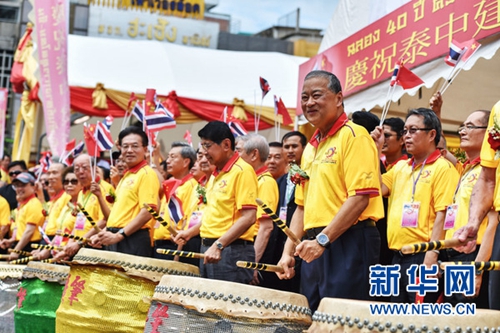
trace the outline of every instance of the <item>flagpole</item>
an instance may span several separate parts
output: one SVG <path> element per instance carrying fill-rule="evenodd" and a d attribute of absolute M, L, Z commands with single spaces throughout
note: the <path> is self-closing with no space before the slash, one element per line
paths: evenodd
<path fill-rule="evenodd" d="M 256 91 L 254 88 L 254 123 L 255 131 L 257 131 L 257 114 L 258 110 L 257 112 L 256 101 Z"/>
<path fill-rule="evenodd" d="M 298 123 L 299 115 L 298 117 L 296 112 L 295 114 L 294 129 L 294 131 L 298 131 Z"/>
<path fill-rule="evenodd" d="M 255 133 L 257 134 L 258 133 L 258 129 L 260 124 L 260 120 L 262 111 L 263 102 L 263 98 L 262 97 L 260 107 L 257 119 L 257 125 L 255 129 Z"/>
<path fill-rule="evenodd" d="M 464 61 L 462 65 L 451 78 L 450 78 L 448 83 L 441 92 L 441 95 L 446 91 L 451 84 L 452 82 L 458 75 L 465 66 L 470 59 L 470 58 L 474 56 L 474 54 L 478 51 L 481 46 L 481 44 L 479 44 L 479 45 L 473 54 L 472 54 Z M 465 50 L 464 53 L 465 55 L 465 52 L 468 50 Z"/>
<path fill-rule="evenodd" d="M 381 115 L 380 122 L 379 126 L 382 126 L 384 122 L 388 112 L 389 107 L 391 103 L 395 88 L 396 85 L 391 85 L 393 86 L 389 86 L 388 93 L 387 91 L 386 101 L 383 108 Z"/>

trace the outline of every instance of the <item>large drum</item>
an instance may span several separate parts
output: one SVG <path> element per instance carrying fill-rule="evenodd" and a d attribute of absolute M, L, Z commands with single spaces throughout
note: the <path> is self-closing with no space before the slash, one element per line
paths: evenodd
<path fill-rule="evenodd" d="M 306 299 L 303 295 L 236 283 L 190 277 L 164 276 L 156 288 L 148 315 L 145 332 L 194 332 L 198 333 L 217 332 L 239 332 L 243 333 L 254 332 L 303 332 L 311 325 L 311 312 Z"/>
<path fill-rule="evenodd" d="M 60 306 L 56 313 L 56 332 L 64 333 L 69 332 L 75 333 L 86 332 L 143 332 L 149 306 L 149 298 L 153 296 L 154 290 L 163 275 L 168 274 L 187 276 L 199 276 L 199 270 L 197 266 L 171 261 L 141 257 L 114 252 L 88 249 L 81 249 L 71 263 L 70 274 L 62 298 Z"/>
<path fill-rule="evenodd" d="M 430 315 L 405 315 L 401 314 L 385 315 L 372 315 L 370 306 L 376 305 L 395 305 L 397 304 L 330 298 L 323 298 L 317 310 L 313 316 L 313 322 L 308 332 L 313 333 L 354 333 L 361 332 L 366 333 L 370 332 L 375 333 L 460 333 L 492 333 L 500 331 L 500 311 L 476 309 L 475 315 Z M 439 307 L 444 304 L 425 304 L 428 306 Z M 460 308 L 460 312 L 465 313 L 467 308 Z M 418 306 L 421 304 L 408 304 L 408 306 Z M 459 311 L 456 307 L 453 311 Z"/>
<path fill-rule="evenodd" d="M 52 264 L 36 262 L 29 262 L 23 273 L 21 285 L 17 294 L 17 306 L 14 315 L 16 333 L 47 332 L 55 332 L 55 313 L 60 303 L 62 293 L 70 270 L 68 266 L 64 266 Z"/>
<path fill-rule="evenodd" d="M 16 306 L 16 297 L 25 266 L 2 264 L 0 266 L 0 333 L 14 333 L 14 310 Z"/>

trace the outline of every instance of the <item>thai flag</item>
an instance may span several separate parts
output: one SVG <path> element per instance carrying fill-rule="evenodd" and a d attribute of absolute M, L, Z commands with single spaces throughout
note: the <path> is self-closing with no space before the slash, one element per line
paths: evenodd
<path fill-rule="evenodd" d="M 186 131 L 183 138 L 192 146 L 192 136 L 189 130 L 186 130 Z"/>
<path fill-rule="evenodd" d="M 72 152 L 73 157 L 75 157 L 82 153 L 84 149 L 85 145 L 83 141 L 79 141 L 81 142 L 77 145 L 75 147 Z"/>
<path fill-rule="evenodd" d="M 391 76 L 390 86 L 394 86 L 397 83 L 399 70 L 400 68 L 400 62 L 398 61 L 395 66 L 394 69 L 392 77 Z"/>
<path fill-rule="evenodd" d="M 103 123 L 106 127 L 109 132 L 114 119 L 113 116 L 109 115 L 104 119 Z"/>
<path fill-rule="evenodd" d="M 465 47 L 460 46 L 458 42 L 454 40 L 452 40 L 450 47 L 449 54 L 446 56 L 444 60 L 447 65 L 454 67 L 460 60 L 460 59 L 464 53 L 465 49 Z"/>
<path fill-rule="evenodd" d="M 97 122 L 97 124 L 95 134 L 96 141 L 99 151 L 104 151 L 111 150 L 114 144 L 113 140 L 109 131 L 103 123 Z"/>
<path fill-rule="evenodd" d="M 270 90 L 271 89 L 269 84 L 267 80 L 261 77 L 259 77 L 260 85 L 262 92 L 262 100 Z"/>
<path fill-rule="evenodd" d="M 137 100 L 134 107 L 132 110 L 132 114 L 136 117 L 138 121 L 143 122 L 143 115 L 144 113 L 143 109 L 138 101 Z"/>
<path fill-rule="evenodd" d="M 169 214 L 171 218 L 176 224 L 183 218 L 184 214 L 182 207 L 182 204 L 179 198 L 174 194 L 171 195 L 168 205 Z"/>
<path fill-rule="evenodd" d="M 52 163 L 50 150 L 42 153 L 42 156 L 39 161 L 40 165 L 40 170 L 42 173 L 47 172 L 51 165 Z"/>
<path fill-rule="evenodd" d="M 241 123 L 237 120 L 232 120 L 228 122 L 228 125 L 230 129 L 234 136 L 235 137 L 243 136 L 248 134 L 248 133 Z"/>
<path fill-rule="evenodd" d="M 146 112 L 145 117 L 146 127 L 152 132 L 156 132 L 160 131 L 164 129 L 175 128 L 176 126 L 176 122 L 172 114 L 159 102 L 157 102 L 155 112 Z"/>

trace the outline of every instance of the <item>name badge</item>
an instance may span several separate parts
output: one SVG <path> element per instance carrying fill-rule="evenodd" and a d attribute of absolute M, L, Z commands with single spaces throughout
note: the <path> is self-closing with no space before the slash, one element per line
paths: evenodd
<path fill-rule="evenodd" d="M 444 226 L 444 230 L 446 230 L 453 229 L 455 224 L 456 216 L 458 208 L 458 204 L 453 204 L 448 206 L 447 206 L 445 219 Z"/>
<path fill-rule="evenodd" d="M 188 229 L 200 223 L 202 219 L 202 217 L 203 211 L 197 211 L 193 212 L 189 221 Z"/>
<path fill-rule="evenodd" d="M 419 214 L 420 204 L 419 202 L 414 202 L 412 203 L 404 203 L 403 206 L 403 211 L 401 223 L 401 226 L 404 227 L 416 228 L 418 225 L 418 218 Z"/>
<path fill-rule="evenodd" d="M 81 212 L 79 212 L 76 217 L 75 224 L 75 229 L 81 231 L 85 229 L 85 225 L 86 219 L 85 215 Z"/>
<path fill-rule="evenodd" d="M 63 239 L 62 236 L 56 235 L 53 240 L 52 242 L 54 246 L 60 246 L 62 242 Z"/>
<path fill-rule="evenodd" d="M 280 210 L 279 217 L 282 221 L 286 222 L 287 214 L 287 208 L 285 205 L 284 207 L 280 207 Z"/>

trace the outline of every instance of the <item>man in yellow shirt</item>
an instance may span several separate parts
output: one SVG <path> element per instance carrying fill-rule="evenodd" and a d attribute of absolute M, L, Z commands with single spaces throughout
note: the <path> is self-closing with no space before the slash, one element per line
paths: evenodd
<path fill-rule="evenodd" d="M 277 275 L 281 278 L 290 278 L 294 276 L 295 254 L 303 259 L 301 271 L 301 291 L 307 298 L 312 311 L 316 310 L 322 297 L 332 297 L 358 299 L 369 299 L 369 266 L 377 263 L 380 244 L 380 237 L 374 223 L 383 216 L 382 200 L 379 194 L 380 184 L 378 177 L 379 165 L 376 147 L 365 129 L 349 121 L 343 107 L 343 96 L 338 78 L 330 72 L 322 71 L 313 71 L 305 76 L 301 97 L 302 110 L 305 116 L 317 129 L 303 153 L 301 167 L 309 178 L 296 187 L 296 198 L 297 208 L 292 218 L 290 229 L 300 238 L 307 236 L 297 247 L 288 238 L 279 264 L 286 270 Z"/>
<path fill-rule="evenodd" d="M 481 159 L 481 172 L 472 192 L 469 213 L 469 219 L 467 225 L 457 231 L 455 237 L 463 242 L 467 242 L 465 246 L 458 248 L 458 250 L 468 253 L 474 250 L 476 245 L 479 230 L 482 222 L 487 215 L 492 205 L 496 212 L 500 211 L 500 170 L 499 163 L 500 159 L 496 157 L 499 153 L 498 142 L 489 132 L 495 132 L 495 130 L 500 124 L 500 102 L 497 102 L 492 109 L 489 119 L 488 127 L 483 140 L 480 157 Z M 498 271 L 491 271 L 489 279 L 489 304 L 491 309 L 500 310 L 500 275 Z M 496 230 L 493 242 L 493 248 L 491 256 L 491 260 L 500 260 L 500 233 L 498 225 L 500 224 L 496 223 Z M 483 238 L 482 247 L 484 247 L 487 239 Z M 467 238 L 472 238 L 473 240 L 467 241 Z"/>
<path fill-rule="evenodd" d="M 407 269 L 414 264 L 424 264 L 428 267 L 437 264 L 439 251 L 433 251 L 412 255 L 405 255 L 400 252 L 403 245 L 443 239 L 446 208 L 452 201 L 453 193 L 458 181 L 458 173 L 452 164 L 441 156 L 440 151 L 436 148 L 442 132 L 440 122 L 435 113 L 429 109 L 421 108 L 409 111 L 402 134 L 404 138 L 407 151 L 414 156 L 409 161 L 401 160 L 386 173 L 382 175 L 382 194 L 389 197 L 389 202 L 387 224 L 388 246 L 394 253 L 392 264 L 399 264 L 401 275 L 399 282 L 399 295 L 392 295 L 391 300 L 395 302 L 415 302 L 416 293 L 407 291 L 406 287 L 409 283 Z M 379 127 L 372 133 L 380 152 L 384 142 L 383 130 Z M 426 292 L 424 302 L 434 302 L 440 294 L 436 292 Z"/>
<path fill-rule="evenodd" d="M 197 187 L 197 183 L 190 171 L 196 160 L 196 152 L 188 143 L 182 142 L 173 142 L 167 158 L 167 172 L 173 177 L 165 182 L 173 183 L 172 178 L 178 182 L 176 189 L 169 195 L 168 202 L 164 201 L 160 212 L 164 219 L 172 223 L 175 229 L 182 230 L 188 227 L 187 220 L 189 216 L 186 215 L 192 205 L 196 205 L 196 197 L 193 193 Z M 168 228 L 156 223 L 154 234 L 154 257 L 172 260 L 173 256 L 168 256 L 156 253 L 157 248 L 170 249 L 177 249 L 177 244 L 173 242 Z M 182 249 L 186 251 L 190 251 L 199 252 L 200 240 L 199 238 L 192 238 Z M 180 261 L 193 264 L 198 266 L 199 260 L 195 260 L 187 258 L 180 258 Z"/>
<path fill-rule="evenodd" d="M 243 160 L 252 166 L 257 175 L 258 183 L 258 197 L 269 207 L 274 211 L 276 210 L 279 198 L 279 194 L 277 184 L 265 164 L 269 153 L 269 147 L 267 141 L 263 136 L 256 134 L 250 134 L 236 138 L 236 149 Z M 259 207 L 257 212 L 256 235 L 254 246 L 255 254 L 255 261 L 270 264 L 275 264 L 268 261 L 271 253 L 274 252 L 274 248 L 275 244 L 269 243 L 269 239 L 274 226 L 271 218 Z M 271 287 L 267 282 L 268 276 L 277 277 L 274 273 L 265 274 L 261 274 L 262 279 L 259 279 L 258 272 L 255 270 L 252 284 L 258 285 L 265 281 L 265 286 Z M 263 256 L 266 251 L 268 256 Z"/>
<path fill-rule="evenodd" d="M 99 246 L 104 245 L 108 250 L 146 257 L 152 257 L 152 241 L 149 230 L 153 228 L 151 214 L 142 206 L 146 203 L 157 211 L 159 200 L 158 196 L 160 185 L 156 172 L 147 164 L 146 157 L 148 153 L 148 137 L 141 128 L 130 126 L 121 131 L 119 135 L 118 144 L 121 148 L 121 155 L 127 164 L 128 170 L 118 184 L 116 191 L 117 198 L 108 218 L 105 229 L 93 236 L 92 244 Z"/>
<path fill-rule="evenodd" d="M 408 157 L 404 150 L 404 139 L 401 133 L 404 127 L 404 121 L 399 118 L 394 117 L 385 119 L 383 126 L 384 144 L 382 148 L 382 153 L 384 156 L 383 164 L 388 172 L 395 164 L 401 160 L 407 160 Z"/>
<path fill-rule="evenodd" d="M 43 226 L 44 218 L 42 211 L 43 210 L 41 202 L 35 196 L 35 179 L 28 171 L 20 174 L 13 180 L 12 184 L 15 188 L 18 204 L 15 221 L 16 225 L 16 232 L 14 237 L 8 240 L 4 239 L 0 244 L 1 248 L 6 248 L 10 247 L 15 243 L 14 249 L 32 252 L 31 244 L 41 240 L 41 235 L 38 228 Z M 9 260 L 14 260 L 18 258 L 19 254 L 13 252 L 9 256 Z"/>
<path fill-rule="evenodd" d="M 281 142 L 269 142 L 269 153 L 268 158 L 266 162 L 266 165 L 273 178 L 277 180 L 281 177 L 286 174 L 287 168 L 287 163 L 283 148 Z"/>
<path fill-rule="evenodd" d="M 241 159 L 235 151 L 235 139 L 227 124 L 219 121 L 214 121 L 209 123 L 197 133 L 202 140 L 200 144 L 206 157 L 216 168 L 208 183 L 206 196 L 207 202 L 203 215 L 200 230 L 202 241 L 201 250 L 205 255 L 204 261 L 200 266 L 200 273 L 205 277 L 235 282 L 248 283 L 252 280 L 252 271 L 235 266 L 237 260 L 250 261 L 255 261 L 255 253 L 253 244 L 254 230 L 253 226 L 256 219 L 256 199 L 258 190 L 257 179 L 254 171 L 250 165 Z M 192 230 L 197 230 L 193 226 Z"/>

